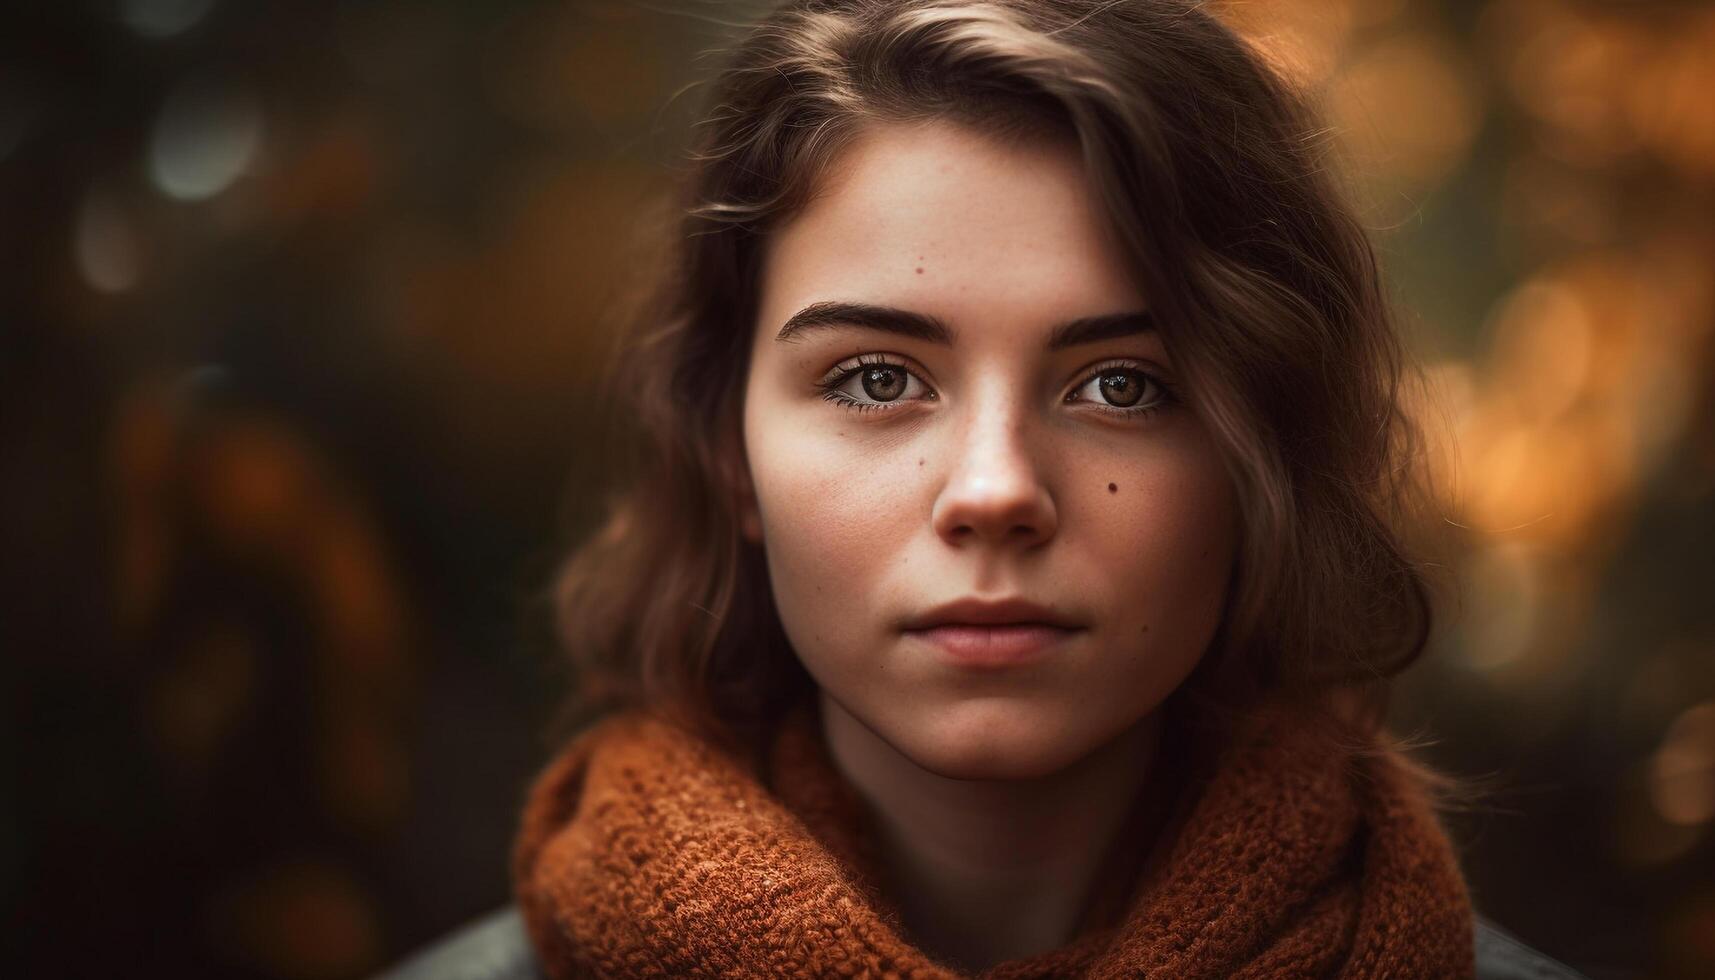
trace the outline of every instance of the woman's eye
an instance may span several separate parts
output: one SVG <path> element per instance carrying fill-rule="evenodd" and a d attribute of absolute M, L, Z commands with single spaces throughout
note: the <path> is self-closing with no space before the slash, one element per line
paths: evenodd
<path fill-rule="evenodd" d="M 1127 414 L 1142 414 L 1164 408 L 1174 400 L 1172 389 L 1158 378 L 1135 367 L 1114 365 L 1099 368 L 1081 385 L 1067 396 L 1069 402 L 1086 401 L 1103 408 Z"/>
<path fill-rule="evenodd" d="M 889 407 L 896 403 L 921 399 L 932 399 L 936 396 L 915 374 L 900 364 L 872 358 L 863 358 L 857 365 L 836 370 L 832 378 L 819 384 L 826 399 L 856 410 L 867 410 Z"/>

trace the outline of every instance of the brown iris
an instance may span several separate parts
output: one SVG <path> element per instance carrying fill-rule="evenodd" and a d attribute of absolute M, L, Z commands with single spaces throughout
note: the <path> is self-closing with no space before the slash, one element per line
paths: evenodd
<path fill-rule="evenodd" d="M 864 370 L 861 383 L 867 395 L 878 401 L 890 401 L 896 399 L 903 393 L 906 383 L 905 373 L 897 368 L 889 367 L 874 367 Z"/>
<path fill-rule="evenodd" d="M 1102 375 L 1100 379 L 1100 388 L 1108 402 L 1117 407 L 1130 407 L 1136 404 L 1141 397 L 1142 386 L 1141 379 L 1133 374 L 1125 372 L 1116 372 Z"/>

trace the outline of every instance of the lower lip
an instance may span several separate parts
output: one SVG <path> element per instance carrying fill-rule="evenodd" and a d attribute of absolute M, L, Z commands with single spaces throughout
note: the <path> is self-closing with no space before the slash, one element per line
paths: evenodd
<path fill-rule="evenodd" d="M 922 630 L 912 630 L 906 633 L 935 645 L 955 664 L 970 667 L 1001 667 L 1021 665 L 1040 659 L 1078 631 L 1040 624 L 1018 624 L 1014 625 L 951 625 Z"/>

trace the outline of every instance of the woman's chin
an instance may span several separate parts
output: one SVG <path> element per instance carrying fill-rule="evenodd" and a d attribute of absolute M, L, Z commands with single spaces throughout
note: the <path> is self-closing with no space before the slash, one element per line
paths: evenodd
<path fill-rule="evenodd" d="M 997 700 L 992 702 L 963 704 L 949 711 L 930 725 L 912 725 L 913 730 L 889 741 L 919 767 L 944 778 L 967 780 L 1019 780 L 1040 778 L 1059 772 L 1082 757 L 1074 726 L 1039 709 L 1032 709 L 1013 700 Z"/>

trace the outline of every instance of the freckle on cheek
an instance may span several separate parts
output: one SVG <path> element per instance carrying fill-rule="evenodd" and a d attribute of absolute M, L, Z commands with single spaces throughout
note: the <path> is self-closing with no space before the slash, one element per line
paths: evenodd
<path fill-rule="evenodd" d="M 1117 493 L 1117 485 L 1114 483 L 1108 483 L 1108 491 L 1111 493 Z"/>
<path fill-rule="evenodd" d="M 922 458 L 920 458 L 917 465 L 920 466 L 924 465 L 925 460 Z"/>

